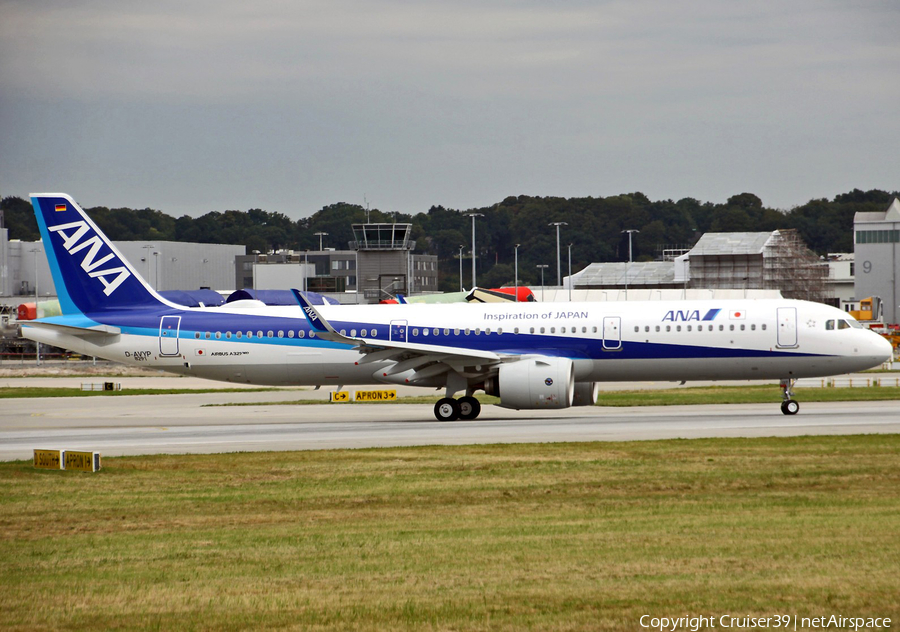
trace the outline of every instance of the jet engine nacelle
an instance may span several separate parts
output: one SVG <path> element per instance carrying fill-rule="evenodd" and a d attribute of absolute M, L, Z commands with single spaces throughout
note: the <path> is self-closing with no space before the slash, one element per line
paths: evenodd
<path fill-rule="evenodd" d="M 485 384 L 485 393 L 500 397 L 500 407 L 516 409 L 555 409 L 566 408 L 572 405 L 575 385 L 573 364 L 570 359 L 541 356 L 534 356 L 500 365 L 498 375 Z"/>

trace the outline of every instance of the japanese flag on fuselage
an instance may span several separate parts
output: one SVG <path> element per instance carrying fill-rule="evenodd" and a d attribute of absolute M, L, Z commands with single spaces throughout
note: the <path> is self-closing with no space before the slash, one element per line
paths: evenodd
<path fill-rule="evenodd" d="M 741 310 L 733 310 L 731 311 L 730 312 L 730 319 L 745 319 L 746 314 L 745 311 Z"/>

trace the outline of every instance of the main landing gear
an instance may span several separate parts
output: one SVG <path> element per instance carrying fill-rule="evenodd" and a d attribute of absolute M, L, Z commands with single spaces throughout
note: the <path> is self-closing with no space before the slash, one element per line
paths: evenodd
<path fill-rule="evenodd" d="M 481 413 L 481 404 L 476 398 L 469 396 L 465 396 L 458 399 L 446 397 L 441 399 L 435 404 L 434 413 L 438 421 L 474 420 Z"/>
<path fill-rule="evenodd" d="M 799 410 L 799 403 L 793 399 L 793 393 L 792 388 L 796 380 L 790 379 L 783 379 L 779 382 L 783 392 L 783 401 L 781 405 L 781 410 L 784 415 L 795 415 Z"/>

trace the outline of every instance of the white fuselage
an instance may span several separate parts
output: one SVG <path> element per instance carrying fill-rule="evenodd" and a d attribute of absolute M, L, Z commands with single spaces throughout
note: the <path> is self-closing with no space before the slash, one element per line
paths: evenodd
<path fill-rule="evenodd" d="M 763 379 L 785 379 L 832 375 L 870 368 L 890 358 L 890 345 L 839 310 L 815 302 L 770 300 L 408 305 L 320 306 L 319 311 L 335 329 L 357 338 L 490 351 L 503 355 L 540 355 L 573 359 L 576 381 Z M 227 307 L 173 310 L 154 317 L 119 321 L 107 314 L 104 324 L 118 328 L 119 334 L 69 335 L 65 329 L 23 325 L 23 335 L 34 340 L 123 363 L 229 382 L 286 385 L 355 385 L 384 383 L 383 362 L 358 363 L 364 356 L 352 346 L 325 341 L 314 335 L 299 307 L 265 307 L 237 309 Z"/>

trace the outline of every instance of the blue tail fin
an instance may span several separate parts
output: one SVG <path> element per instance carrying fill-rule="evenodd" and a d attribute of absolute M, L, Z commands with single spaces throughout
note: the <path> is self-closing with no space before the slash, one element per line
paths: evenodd
<path fill-rule="evenodd" d="M 175 306 L 159 296 L 138 274 L 88 216 L 68 195 L 57 193 L 30 195 L 63 314 L 89 313 L 110 310 L 153 307 L 158 308 Z"/>

